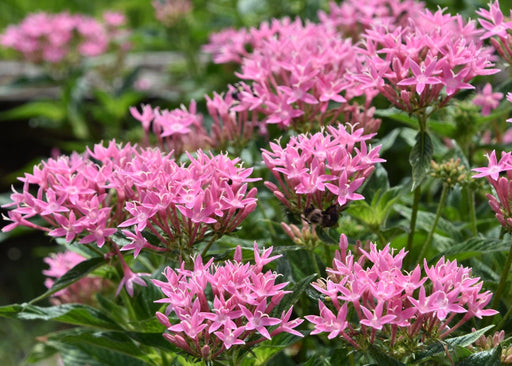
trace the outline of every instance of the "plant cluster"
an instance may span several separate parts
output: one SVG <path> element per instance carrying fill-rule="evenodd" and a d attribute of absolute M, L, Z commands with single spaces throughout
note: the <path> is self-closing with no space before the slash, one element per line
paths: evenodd
<path fill-rule="evenodd" d="M 511 60 L 512 21 L 504 17 L 497 0 L 477 12 L 478 22 L 440 8 L 433 12 L 422 3 L 411 0 L 348 0 L 318 12 L 318 22 L 283 16 L 250 28 L 228 28 L 212 34 L 203 50 L 240 80 L 173 108 L 153 102 L 125 108 L 137 125 L 136 142 L 107 138 L 80 153 L 58 154 L 43 161 L 19 179 L 21 188 L 14 187 L 6 205 L 4 233 L 11 234 L 22 227 L 43 231 L 56 240 L 60 252 L 45 258 L 48 291 L 28 303 L 0 306 L 0 317 L 52 320 L 76 326 L 49 333 L 30 357 L 31 362 L 57 352 L 65 365 L 305 365 L 422 365 L 497 365 L 510 362 L 510 346 L 504 332 L 511 332 L 512 200 L 512 162 L 507 125 L 512 94 L 497 83 L 503 63 Z M 48 43 L 72 39 L 31 25 L 36 16 L 74 27 L 69 19 L 93 22 L 85 17 L 63 14 L 30 16 L 19 26 L 10 26 L 2 38 L 4 46 L 24 45 L 13 38 L 44 47 L 26 55 L 32 62 L 65 60 L 64 52 L 54 54 Z M 155 1 L 156 18 L 170 29 L 192 25 L 196 8 L 189 2 Z M 193 78 L 203 67 L 191 53 L 186 54 Z M 122 16 L 109 13 L 105 23 L 114 28 L 123 24 Z M 95 53 L 74 39 L 76 50 L 85 57 Z M 104 52 L 98 40 L 95 54 Z M 35 305 L 49 299 L 52 306 Z M 484 336 L 493 327 L 496 335 Z M 484 176 L 490 185 L 479 184 Z"/>

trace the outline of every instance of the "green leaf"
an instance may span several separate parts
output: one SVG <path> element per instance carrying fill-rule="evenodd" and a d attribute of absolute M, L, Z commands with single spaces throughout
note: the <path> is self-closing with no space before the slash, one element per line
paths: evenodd
<path fill-rule="evenodd" d="M 37 343 L 32 349 L 29 354 L 26 360 L 26 362 L 30 364 L 40 362 L 54 355 L 58 352 L 58 350 L 51 346 L 45 343 Z"/>
<path fill-rule="evenodd" d="M 297 337 L 293 335 L 285 333 L 282 333 L 263 343 L 254 348 L 249 352 L 243 354 L 242 361 L 239 366 L 262 366 L 268 363 L 269 360 L 273 357 L 279 352 L 285 348 L 298 341 Z"/>
<path fill-rule="evenodd" d="M 500 345 L 490 350 L 483 351 L 471 354 L 471 355 L 456 363 L 456 366 L 501 366 L 501 355 L 502 351 Z"/>
<path fill-rule="evenodd" d="M 432 141 L 428 132 L 424 131 L 419 131 L 416 136 L 416 142 L 412 149 L 409 157 L 409 161 L 412 168 L 412 175 L 413 181 L 412 190 L 416 189 L 423 181 L 430 166 L 434 150 Z"/>
<path fill-rule="evenodd" d="M 139 358 L 144 358 L 146 354 L 141 351 L 133 340 L 126 334 L 121 332 L 101 331 L 84 328 L 74 328 L 74 329 L 57 332 L 48 335 L 48 341 L 51 345 L 51 342 L 55 341 L 72 345 L 81 345 L 86 344 L 100 348 L 104 348 L 112 351 Z"/>
<path fill-rule="evenodd" d="M 39 101 L 27 103 L 4 112 L 0 113 L 0 120 L 21 120 L 39 117 L 47 118 L 53 121 L 59 122 L 64 120 L 66 116 L 66 109 L 57 101 Z"/>
<path fill-rule="evenodd" d="M 442 218 L 439 218 L 436 228 L 436 233 L 434 236 L 435 240 L 440 245 L 438 245 L 443 251 L 452 246 L 455 242 L 459 242 L 463 240 L 462 233 L 461 234 L 462 227 L 461 225 L 457 226 L 454 223 Z M 417 228 L 429 232 L 435 220 L 435 214 L 420 210 L 417 217 Z M 393 206 L 397 212 L 408 219 L 411 217 L 412 210 L 408 207 L 400 204 Z"/>
<path fill-rule="evenodd" d="M 466 347 L 470 345 L 480 338 L 481 336 L 485 334 L 486 331 L 494 327 L 494 325 L 491 325 L 484 328 L 477 330 L 465 335 L 447 339 L 443 341 L 450 346 L 454 347 L 455 346 Z"/>
<path fill-rule="evenodd" d="M 18 318 L 18 313 L 19 313 L 25 308 L 21 305 L 17 304 L 13 304 L 11 305 L 1 306 L 0 309 L 0 316 L 7 318 Z"/>
<path fill-rule="evenodd" d="M 313 357 L 310 357 L 308 361 L 303 365 L 305 366 L 331 366 L 331 362 L 324 356 L 320 354 L 318 354 Z"/>
<path fill-rule="evenodd" d="M 302 295 L 307 289 L 311 287 L 311 282 L 318 276 L 315 274 L 313 274 L 303 278 L 292 286 L 291 287 L 287 286 L 285 290 L 293 292 L 285 295 L 273 312 L 276 317 L 280 317 L 283 311 L 286 311 L 297 302 Z"/>
<path fill-rule="evenodd" d="M 61 356 L 64 366 L 117 366 L 121 365 L 126 366 L 141 366 L 154 365 L 153 362 L 146 361 L 105 348 L 83 342 L 70 344 L 63 342 L 53 341 L 48 343 L 58 350 Z"/>
<path fill-rule="evenodd" d="M 157 347 L 165 351 L 170 352 L 179 352 L 180 350 L 165 339 L 162 335 L 165 329 L 158 333 L 156 333 L 127 332 L 126 334 L 131 338 L 137 342 L 144 345 L 151 347 Z"/>
<path fill-rule="evenodd" d="M 65 304 L 51 307 L 41 307 L 32 305 L 20 306 L 22 310 L 18 312 L 18 318 L 21 319 L 31 320 L 35 319 L 50 320 L 69 324 L 86 326 L 112 330 L 121 330 L 121 327 L 104 314 L 90 306 L 82 304 Z"/>
<path fill-rule="evenodd" d="M 72 284 L 106 263 L 105 259 L 102 257 L 95 257 L 79 263 L 72 268 L 56 281 L 50 289 L 40 296 L 30 301 L 31 304 L 35 303 L 46 298 L 68 286 Z"/>
<path fill-rule="evenodd" d="M 379 348 L 374 345 L 370 344 L 368 349 L 368 353 L 373 359 L 376 363 L 376 365 L 383 366 L 406 366 L 403 363 L 390 356 L 389 356 L 385 353 Z"/>
<path fill-rule="evenodd" d="M 383 190 L 378 190 L 376 191 L 370 204 L 364 200 L 356 201 L 352 202 L 347 211 L 347 213 L 364 224 L 376 230 L 384 227 L 387 219 L 395 204 L 399 199 L 403 191 L 403 188 L 398 186 L 391 189 Z"/>
<path fill-rule="evenodd" d="M 466 347 L 472 344 L 483 335 L 488 330 L 495 326 L 491 325 L 471 333 L 461 336 L 448 339 L 442 341 L 438 341 L 429 345 L 426 349 L 421 352 L 417 353 L 415 358 L 417 361 L 428 358 L 441 353 L 445 353 L 445 346 L 447 347 L 449 352 L 453 351 L 456 347 Z"/>
<path fill-rule="evenodd" d="M 452 245 L 441 254 L 447 257 L 452 256 L 456 256 L 459 261 L 483 254 L 483 253 L 500 252 L 507 252 L 510 248 L 510 241 L 494 238 L 488 238 L 480 236 L 470 238 L 460 243 Z"/>

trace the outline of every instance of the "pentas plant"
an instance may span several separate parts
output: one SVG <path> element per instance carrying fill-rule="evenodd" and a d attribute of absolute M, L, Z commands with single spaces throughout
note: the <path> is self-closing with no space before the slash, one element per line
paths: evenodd
<path fill-rule="evenodd" d="M 403 271 L 402 264 L 407 253 L 402 249 L 395 255 L 389 244 L 379 251 L 374 243 L 369 243 L 369 250 L 363 249 L 359 243 L 355 255 L 349 250 L 346 236 L 341 234 L 338 249 L 332 263 L 332 268 L 327 268 L 328 277 L 311 284 L 324 298 L 319 300 L 319 315 L 308 315 L 304 317 L 315 326 L 311 334 L 326 333 L 328 339 L 339 337 L 358 349 L 367 349 L 371 343 L 399 360 L 414 360 L 414 354 L 430 343 L 445 338 L 474 317 L 480 318 L 498 313 L 492 309 L 485 309 L 493 294 L 488 291 L 481 292 L 483 283 L 478 277 L 471 277 L 471 269 L 442 258 L 434 266 L 429 266 L 425 260 L 423 267 L 426 276 L 422 276 L 419 264 L 410 272 Z"/>
<path fill-rule="evenodd" d="M 328 220 L 321 225 L 326 226 L 334 226 L 337 220 L 337 213 L 347 205 L 350 201 L 364 199 L 362 195 L 356 192 L 373 171 L 375 164 L 386 161 L 379 157 L 380 146 L 374 147 L 368 146 L 366 142 L 373 137 L 373 134 L 364 134 L 363 129 L 350 126 L 339 125 L 338 127 L 328 126 L 324 131 L 313 134 L 304 134 L 297 136 L 293 136 L 284 148 L 278 142 L 270 144 L 270 150 L 263 149 L 262 157 L 265 164 L 271 171 L 277 183 L 266 181 L 265 186 L 294 214 L 307 216 L 317 210 L 325 213 L 332 212 L 333 220 Z M 323 214 L 316 219 L 312 217 L 314 224 L 322 223 Z"/>
<path fill-rule="evenodd" d="M 333 1 L 329 1 L 329 12 L 321 11 L 318 12 L 318 19 L 324 24 L 334 28 L 346 37 L 350 37 L 355 40 L 359 40 L 366 30 L 377 24 L 385 27 L 391 31 L 398 27 L 404 27 L 408 25 L 409 19 L 413 18 L 420 12 L 424 10 L 424 4 L 413 0 L 364 0 L 360 1 L 354 0 L 348 0 L 338 4 Z"/>
<path fill-rule="evenodd" d="M 214 92 L 212 97 L 206 95 L 206 104 L 208 112 L 213 122 L 211 126 L 211 131 L 212 143 L 218 150 L 225 150 L 231 147 L 235 147 L 240 151 L 254 136 L 255 131 L 259 131 L 260 135 L 267 135 L 266 125 L 260 121 L 258 113 L 254 109 L 258 104 L 251 106 L 245 105 L 239 102 L 243 98 L 257 98 L 253 89 L 245 83 L 241 82 L 234 85 L 228 85 L 228 91 L 221 94 Z"/>
<path fill-rule="evenodd" d="M 174 152 L 174 156 L 179 157 L 185 151 L 195 151 L 201 148 L 206 148 L 211 144 L 210 139 L 203 125 L 203 120 L 202 116 L 196 112 L 196 102 L 192 100 L 188 109 L 184 106 L 172 110 L 162 109 L 148 105 L 142 105 L 140 113 L 136 107 L 130 107 L 130 114 L 141 123 L 144 131 L 144 145 L 150 146 L 150 136 L 154 135 L 157 139 L 156 145 L 163 151 Z"/>
<path fill-rule="evenodd" d="M 511 38 L 512 28 L 512 22 L 510 19 L 512 15 L 512 10 L 508 18 L 506 18 L 500 8 L 498 0 L 488 3 L 488 9 L 482 8 L 475 12 L 481 17 L 478 20 L 480 24 L 484 29 L 484 33 L 481 35 L 481 39 L 489 39 L 491 44 L 499 54 L 505 60 L 510 64 L 512 63 L 512 42 Z"/>
<path fill-rule="evenodd" d="M 288 282 L 277 282 L 278 276 L 275 272 L 263 270 L 264 266 L 282 256 L 271 256 L 272 247 L 260 251 L 258 245 L 254 242 L 254 264 L 242 263 L 242 251 L 240 246 L 236 247 L 233 261 L 226 261 L 222 264 L 213 264 L 213 258 L 204 264 L 201 255 L 194 258 L 194 267 L 188 270 L 182 262 L 181 268 L 174 269 L 167 267 L 163 273 L 167 281 L 151 280 L 160 289 L 166 297 L 155 302 L 168 304 L 165 313 L 157 312 L 157 318 L 168 330 L 162 335 L 168 341 L 199 359 L 208 360 L 229 360 L 231 365 L 237 365 L 241 360 L 233 357 L 233 349 L 255 345 L 284 332 L 301 337 L 304 335 L 294 329 L 302 323 L 303 319 L 290 319 L 294 307 L 286 308 L 280 315 L 272 312 L 289 291 L 282 290 Z"/>
<path fill-rule="evenodd" d="M 11 48 L 18 52 L 28 61 L 38 63 L 73 65 L 80 62 L 84 58 L 102 55 L 113 47 L 121 48 L 125 50 L 131 47 L 127 41 L 127 31 L 123 29 L 125 19 L 123 14 L 111 12 L 105 12 L 103 22 L 98 21 L 90 16 L 65 12 L 54 14 L 39 12 L 28 15 L 20 24 L 8 26 L 4 33 L 0 35 L 0 44 L 7 48 Z"/>
<path fill-rule="evenodd" d="M 488 166 L 475 168 L 472 170 L 478 173 L 472 176 L 474 178 L 485 177 L 494 189 L 494 194 L 489 193 L 486 195 L 489 201 L 490 206 L 495 213 L 498 221 L 507 232 L 512 231 L 512 211 L 511 207 L 512 197 L 512 157 L 510 152 L 502 152 L 501 157 L 498 161 L 495 149 L 491 153 L 486 155 L 488 162 Z"/>
<path fill-rule="evenodd" d="M 262 121 L 267 124 L 275 124 L 282 129 L 293 129 L 301 131 L 309 131 L 320 126 L 334 123 L 340 116 L 344 117 L 346 123 L 359 123 L 368 132 L 374 132 L 380 127 L 380 120 L 373 118 L 374 109 L 370 109 L 370 102 L 374 95 L 371 91 L 362 89 L 354 85 L 348 75 L 359 70 L 362 59 L 360 54 L 349 39 L 342 38 L 333 27 L 308 22 L 304 24 L 298 19 L 294 21 L 285 18 L 281 21 L 274 20 L 271 24 L 263 23 L 259 29 L 241 30 L 239 36 L 235 36 L 231 40 L 239 40 L 240 44 L 232 44 L 228 47 L 223 43 L 224 37 L 213 38 L 205 50 L 213 53 L 214 62 L 239 61 L 241 69 L 237 76 L 251 84 L 251 88 L 239 94 L 240 109 L 244 108 L 263 115 Z M 349 103 L 352 99 L 365 94 L 366 100 L 362 107 L 357 102 Z M 243 51 L 246 43 L 253 49 L 250 53 Z M 358 119 L 362 114 L 364 118 Z"/>
<path fill-rule="evenodd" d="M 486 47 L 480 38 L 482 31 L 477 29 L 475 21 L 465 21 L 459 14 L 453 15 L 445 14 L 445 10 L 440 9 L 433 13 L 428 10 L 418 13 L 410 20 L 408 25 L 390 30 L 379 24 L 364 33 L 361 52 L 366 55 L 365 71 L 354 77 L 361 82 L 363 88 L 375 88 L 396 107 L 412 114 L 430 114 L 447 103 L 459 90 L 475 88 L 469 82 L 477 76 L 490 75 L 498 72 L 493 63 L 495 59 L 490 48 Z"/>
<path fill-rule="evenodd" d="M 142 249 L 160 252 L 177 251 L 185 259 L 192 251 L 194 245 L 211 236 L 210 242 L 204 250 L 217 238 L 236 229 L 256 206 L 256 188 L 248 189 L 248 183 L 258 179 L 249 177 L 253 168 L 243 168 L 237 159 L 232 160 L 224 155 L 213 156 L 198 151 L 195 158 L 188 153 L 189 165 L 179 164 L 169 155 L 152 148 L 143 149 L 131 144 L 121 145 L 111 141 L 107 147 L 99 144 L 84 154 L 76 154 L 50 159 L 35 167 L 33 173 L 19 179 L 24 183 L 22 192 L 15 191 L 11 196 L 12 202 L 3 207 L 15 207 L 8 212 L 8 219 L 12 223 L 2 228 L 5 233 L 20 225 L 45 231 L 52 237 L 64 237 L 67 242 L 75 241 L 81 244 L 93 243 L 101 249 L 107 242 L 112 253 L 118 255 L 122 263 L 124 284 L 128 287 L 133 274 L 122 259 L 120 251 L 132 250 L 136 258 Z M 129 240 L 120 248 L 114 242 L 113 235 L 120 232 Z M 152 245 L 143 234 L 145 230 L 159 240 Z M 39 224 L 37 218 L 42 218 L 47 225 Z"/>

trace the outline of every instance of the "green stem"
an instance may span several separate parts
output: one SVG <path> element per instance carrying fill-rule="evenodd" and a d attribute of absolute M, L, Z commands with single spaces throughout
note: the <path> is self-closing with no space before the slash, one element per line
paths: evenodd
<path fill-rule="evenodd" d="M 512 312 L 512 307 L 510 307 L 507 312 L 503 317 L 499 324 L 494 329 L 494 331 L 498 332 L 499 331 L 503 328 L 507 320 Z"/>
<path fill-rule="evenodd" d="M 498 287 L 494 296 L 491 308 L 496 309 L 500 301 L 505 285 L 510 269 L 512 262 L 512 244 L 511 246 L 508 253 L 508 254 L 504 269 L 503 270 Z"/>
<path fill-rule="evenodd" d="M 422 248 L 418 257 L 417 263 L 420 263 L 432 241 L 434 233 L 436 229 L 438 222 L 440 218 L 441 212 L 444 205 L 449 188 L 447 184 L 443 184 L 443 187 L 440 200 L 438 205 L 434 222 L 431 229 L 428 234 L 427 238 Z"/>
<path fill-rule="evenodd" d="M 412 253 L 412 248 L 413 244 L 416 225 L 417 216 L 419 208 L 419 204 L 421 193 L 421 188 L 419 185 L 414 191 L 414 197 L 411 216 L 410 223 L 408 238 L 406 247 L 409 254 L 409 259 L 411 251 Z M 408 268 L 408 261 L 406 256 L 405 258 L 406 263 L 405 267 Z"/>
<path fill-rule="evenodd" d="M 321 274 L 320 268 L 319 268 L 318 264 L 314 250 L 315 249 L 311 249 L 307 251 L 309 252 L 310 258 L 314 267 L 314 269 L 317 275 L 320 276 Z"/>
<path fill-rule="evenodd" d="M 469 211 L 471 222 L 471 227 L 474 237 L 478 234 L 477 228 L 477 224 L 475 208 L 475 200 L 474 193 L 471 189 L 467 188 L 467 201 L 469 204 Z"/>
<path fill-rule="evenodd" d="M 201 258 L 204 258 L 206 254 L 212 245 L 215 240 L 218 239 L 217 235 L 213 235 L 213 236 L 205 247 L 201 253 Z"/>

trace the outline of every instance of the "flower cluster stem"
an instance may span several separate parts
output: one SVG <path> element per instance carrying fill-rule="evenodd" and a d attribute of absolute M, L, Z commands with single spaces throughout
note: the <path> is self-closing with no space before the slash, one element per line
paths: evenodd
<path fill-rule="evenodd" d="M 493 301 L 491 307 L 494 309 L 496 309 L 500 301 L 505 285 L 510 269 L 512 262 L 512 242 L 510 247 L 505 265 L 503 270 L 502 273 L 498 287 L 494 296 Z"/>
<path fill-rule="evenodd" d="M 411 216 L 410 222 L 409 233 L 407 243 L 407 253 L 411 253 L 412 249 L 416 224 L 417 215 L 419 207 L 419 202 L 421 195 L 421 188 L 419 185 L 414 191 L 414 197 Z M 407 260 L 407 257 L 404 259 Z M 408 263 L 406 263 L 407 267 Z"/>
<path fill-rule="evenodd" d="M 422 248 L 418 257 L 417 263 L 421 263 L 422 259 L 427 251 L 427 250 L 431 243 L 439 220 L 441 215 L 441 212 L 444 206 L 449 188 L 447 184 L 443 184 L 442 192 L 441 195 L 440 200 L 438 205 L 434 222 L 429 232 L 426 240 Z"/>
<path fill-rule="evenodd" d="M 468 187 L 467 192 L 467 201 L 469 205 L 469 211 L 471 222 L 471 226 L 472 232 L 475 236 L 478 234 L 475 207 L 475 201 L 474 192 L 470 189 Z"/>

